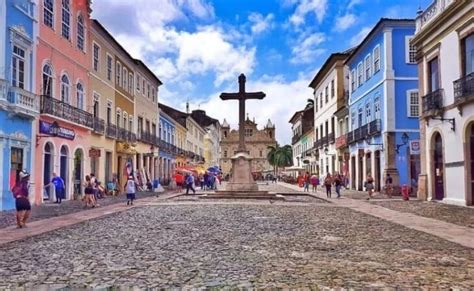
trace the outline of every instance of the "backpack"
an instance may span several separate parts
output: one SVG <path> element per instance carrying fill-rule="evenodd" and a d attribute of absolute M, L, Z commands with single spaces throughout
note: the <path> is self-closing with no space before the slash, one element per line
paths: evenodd
<path fill-rule="evenodd" d="M 14 198 L 16 199 L 22 196 L 22 189 L 20 184 L 18 183 L 16 183 L 14 187 L 11 190 Z"/>

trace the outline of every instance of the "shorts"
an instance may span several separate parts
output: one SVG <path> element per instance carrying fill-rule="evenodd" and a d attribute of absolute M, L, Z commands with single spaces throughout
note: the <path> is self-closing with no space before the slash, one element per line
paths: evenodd
<path fill-rule="evenodd" d="M 128 193 L 126 194 L 127 198 L 127 199 L 132 200 L 134 200 L 136 195 L 134 194 L 136 193 Z"/>
<path fill-rule="evenodd" d="M 31 210 L 31 205 L 28 199 L 24 197 L 21 197 L 16 199 L 16 210 L 19 211 L 27 211 Z"/>
<path fill-rule="evenodd" d="M 374 189 L 374 185 L 371 183 L 367 183 L 366 188 L 368 190 L 373 190 Z"/>

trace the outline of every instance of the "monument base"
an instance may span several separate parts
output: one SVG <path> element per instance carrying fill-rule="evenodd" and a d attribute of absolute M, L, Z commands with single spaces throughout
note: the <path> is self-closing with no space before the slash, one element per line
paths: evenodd
<path fill-rule="evenodd" d="M 269 200 L 285 200 L 284 196 L 273 193 L 266 191 L 233 191 L 222 190 L 218 191 L 215 191 L 215 193 L 206 194 L 198 197 L 201 199 L 246 199 Z"/>

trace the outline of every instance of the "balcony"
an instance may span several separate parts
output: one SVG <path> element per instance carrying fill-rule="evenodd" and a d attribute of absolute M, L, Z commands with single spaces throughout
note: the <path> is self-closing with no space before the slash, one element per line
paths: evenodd
<path fill-rule="evenodd" d="M 323 147 L 328 145 L 329 143 L 328 135 L 327 135 L 321 138 L 321 146 Z"/>
<path fill-rule="evenodd" d="M 117 128 L 117 140 L 124 142 L 130 143 L 132 144 L 136 143 L 137 139 L 135 134 L 123 128 Z"/>
<path fill-rule="evenodd" d="M 380 134 L 382 130 L 381 125 L 381 121 L 380 119 L 376 119 L 367 124 L 364 125 L 350 132 L 348 132 L 346 136 L 347 144 L 350 144 L 366 139 L 366 137 L 375 135 Z"/>
<path fill-rule="evenodd" d="M 114 139 L 117 137 L 117 127 L 113 124 L 108 123 L 106 127 L 106 137 Z"/>
<path fill-rule="evenodd" d="M 448 7 L 456 1 L 457 0 L 434 0 L 432 4 L 420 14 L 417 16 L 416 21 L 416 33 L 423 29 L 426 25 L 430 23 L 438 16 Z"/>
<path fill-rule="evenodd" d="M 335 144 L 336 142 L 336 149 L 337 149 L 347 146 L 347 136 L 348 135 L 344 134 L 342 135 L 337 138 L 336 139 Z"/>
<path fill-rule="evenodd" d="M 331 132 L 328 136 L 328 142 L 331 144 L 335 143 L 335 136 L 334 131 L 332 134 Z"/>
<path fill-rule="evenodd" d="M 422 116 L 426 118 L 427 117 L 435 116 L 440 114 L 442 112 L 443 104 L 443 92 L 442 88 L 432 92 L 422 97 Z"/>
<path fill-rule="evenodd" d="M 104 134 L 105 126 L 105 121 L 102 119 L 96 117 L 94 118 L 93 119 L 93 133 L 100 134 L 98 135 L 102 135 Z"/>
<path fill-rule="evenodd" d="M 294 144 L 298 142 L 300 140 L 302 136 L 301 134 L 296 134 L 298 135 L 294 135 L 292 138 L 292 144 Z"/>
<path fill-rule="evenodd" d="M 142 142 L 147 143 L 153 145 L 158 145 L 158 143 L 156 135 L 146 131 L 140 131 L 137 139 Z"/>
<path fill-rule="evenodd" d="M 36 95 L 28 91 L 24 90 L 20 88 L 10 86 L 7 99 L 8 99 L 10 109 L 17 114 L 27 117 L 36 117 L 37 114 L 39 114 L 39 104 L 38 99 Z"/>
<path fill-rule="evenodd" d="M 50 96 L 43 95 L 41 96 L 40 111 L 41 114 L 46 114 L 51 115 L 76 124 L 90 128 L 93 128 L 93 118 L 92 114 L 63 102 L 54 98 Z"/>
<path fill-rule="evenodd" d="M 379 119 L 378 119 L 371 121 L 368 125 L 368 135 L 370 136 L 380 134 L 382 131 L 382 127 L 381 120 Z"/>
<path fill-rule="evenodd" d="M 460 107 L 464 104 L 474 100 L 474 72 L 473 72 L 458 80 L 454 81 L 453 86 L 454 84 L 454 101 L 457 106 Z"/>

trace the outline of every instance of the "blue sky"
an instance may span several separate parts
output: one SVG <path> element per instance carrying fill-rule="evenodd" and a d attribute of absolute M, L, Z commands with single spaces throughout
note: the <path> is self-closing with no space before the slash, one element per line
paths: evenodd
<path fill-rule="evenodd" d="M 418 7 L 426 8 L 433 0 L 213 0 L 95 0 L 93 8 L 93 17 L 102 22 L 134 57 L 142 59 L 164 83 L 160 90 L 159 101 L 184 111 L 188 99 L 191 109 L 203 108 L 211 116 L 221 120 L 225 118 L 233 127 L 237 126 L 238 114 L 236 101 L 221 101 L 218 97 L 221 92 L 237 91 L 237 76 L 241 73 L 247 74 L 248 90 L 263 91 L 268 95 L 263 101 L 249 101 L 247 108 L 248 114 L 263 126 L 269 118 L 276 124 L 277 139 L 282 144 L 289 143 L 291 138 L 291 128 L 288 121 L 295 111 L 300 110 L 312 96 L 308 84 L 329 55 L 334 52 L 343 51 L 358 44 L 381 17 L 398 18 L 415 18 Z"/>

